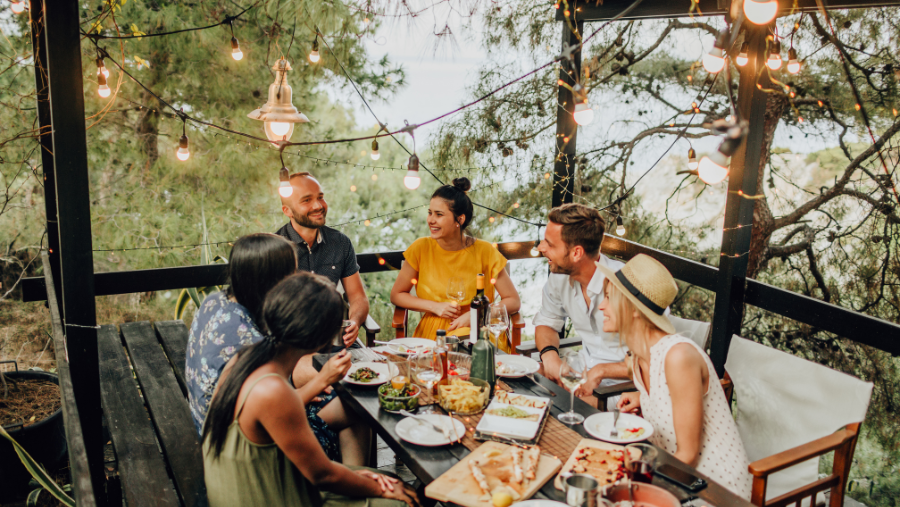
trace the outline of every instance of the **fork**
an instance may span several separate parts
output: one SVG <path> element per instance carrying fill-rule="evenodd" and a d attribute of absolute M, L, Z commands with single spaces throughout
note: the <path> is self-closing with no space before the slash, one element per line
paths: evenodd
<path fill-rule="evenodd" d="M 555 397 L 557 393 L 555 393 L 545 386 L 541 384 L 534 378 L 532 374 L 525 375 L 525 377 L 529 379 L 537 385 L 543 389 L 552 396 Z"/>
<path fill-rule="evenodd" d="M 443 424 L 439 425 L 421 416 L 416 415 L 409 412 L 405 410 L 401 410 L 399 413 L 404 416 L 412 418 L 418 421 L 422 422 L 431 426 L 437 431 L 441 431 L 447 440 L 453 441 L 450 436 L 448 428 Z"/>
<path fill-rule="evenodd" d="M 618 408 L 615 408 L 613 412 L 614 412 L 614 423 L 612 428 L 610 432 L 610 437 L 613 438 L 618 438 L 617 422 L 620 412 Z"/>

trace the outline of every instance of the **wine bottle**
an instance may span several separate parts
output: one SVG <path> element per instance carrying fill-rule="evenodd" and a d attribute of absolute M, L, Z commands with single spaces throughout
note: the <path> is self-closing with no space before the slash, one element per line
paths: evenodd
<path fill-rule="evenodd" d="M 490 341 L 488 327 L 482 327 L 478 333 L 478 339 L 476 343 L 472 348 L 472 356 L 470 377 L 483 380 L 490 385 L 490 393 L 493 395 L 496 382 L 496 375 L 494 353 L 494 347 Z"/>
<path fill-rule="evenodd" d="M 446 344 L 446 331 L 440 328 L 436 333 L 436 343 L 434 353 L 439 355 L 442 368 L 442 377 L 438 383 L 438 385 L 448 385 L 449 366 L 448 361 L 449 353 L 448 355 L 449 350 Z"/>
<path fill-rule="evenodd" d="M 479 331 L 485 324 L 485 315 L 490 303 L 484 294 L 484 275 L 479 273 L 476 278 L 476 293 L 470 305 L 470 344 L 475 345 L 478 338 Z"/>

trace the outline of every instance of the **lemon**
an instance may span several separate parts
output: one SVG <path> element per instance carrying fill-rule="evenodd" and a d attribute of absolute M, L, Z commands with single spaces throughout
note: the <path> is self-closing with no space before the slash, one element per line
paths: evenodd
<path fill-rule="evenodd" d="M 509 507 L 513 502 L 513 498 L 509 492 L 503 491 L 498 491 L 493 494 L 492 499 L 492 503 L 494 507 Z"/>

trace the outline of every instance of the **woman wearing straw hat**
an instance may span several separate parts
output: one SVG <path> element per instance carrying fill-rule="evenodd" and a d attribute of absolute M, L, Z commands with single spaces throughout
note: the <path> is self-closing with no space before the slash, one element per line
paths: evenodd
<path fill-rule="evenodd" d="M 711 361 L 704 351 L 690 339 L 677 334 L 663 311 L 675 300 L 678 289 L 672 276 L 663 265 L 651 257 L 642 254 L 634 257 L 617 272 L 597 263 L 606 278 L 604 289 L 605 297 L 598 307 L 603 313 L 603 332 L 618 332 L 633 355 L 627 360 L 638 392 L 623 394 L 617 405 L 623 412 L 640 412 L 654 428 L 650 441 L 745 498 L 749 498 L 751 490 L 751 477 L 748 471 L 748 459 L 724 394 Z M 585 384 L 579 388 L 588 394 L 596 387 Z"/>

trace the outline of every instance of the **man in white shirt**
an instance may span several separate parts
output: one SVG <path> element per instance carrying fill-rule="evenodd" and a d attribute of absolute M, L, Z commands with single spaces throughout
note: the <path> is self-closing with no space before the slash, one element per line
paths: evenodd
<path fill-rule="evenodd" d="M 601 254 L 600 247 L 605 230 L 605 221 L 598 210 L 573 202 L 550 210 L 544 239 L 537 248 L 548 260 L 551 273 L 543 289 L 542 305 L 534 319 L 536 347 L 540 352 L 543 375 L 561 385 L 560 378 L 559 333 L 563 328 L 566 318 L 571 319 L 574 332 L 582 339 L 583 346 L 580 352 L 589 367 L 588 380 L 580 392 L 591 393 L 597 385 L 611 385 L 629 379 L 629 374 L 624 361 L 628 348 L 620 343 L 618 333 L 603 333 L 603 312 L 596 308 L 604 298 L 603 289 L 605 277 L 594 263 L 599 262 L 616 271 L 624 265 Z"/>

